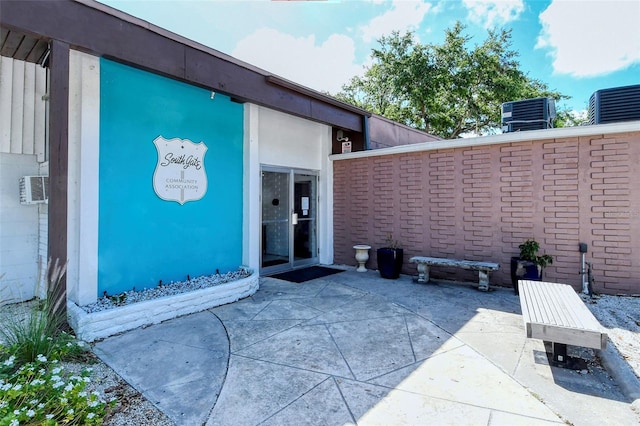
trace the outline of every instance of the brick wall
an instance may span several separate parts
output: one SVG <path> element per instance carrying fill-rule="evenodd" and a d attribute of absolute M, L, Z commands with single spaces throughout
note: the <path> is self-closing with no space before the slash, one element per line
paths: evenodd
<path fill-rule="evenodd" d="M 640 294 L 640 131 L 603 136 L 598 135 L 501 143 L 430 150 L 426 144 L 417 152 L 339 159 L 334 162 L 334 263 L 354 264 L 354 244 L 372 244 L 368 268 L 376 268 L 375 249 L 384 246 L 389 235 L 400 242 L 405 254 L 404 274 L 416 274 L 415 266 L 407 262 L 411 256 L 419 255 L 500 262 L 501 270 L 491 275 L 492 284 L 510 286 L 510 258 L 518 254 L 518 244 L 529 238 L 535 238 L 542 246 L 541 252 L 552 255 L 555 263 L 544 271 L 544 279 L 572 284 L 577 290 L 581 287 L 579 242 L 588 243 L 587 261 L 593 262 L 596 292 Z M 433 270 L 433 277 L 477 280 L 477 275 L 458 269 L 447 270 L 440 268 Z"/>

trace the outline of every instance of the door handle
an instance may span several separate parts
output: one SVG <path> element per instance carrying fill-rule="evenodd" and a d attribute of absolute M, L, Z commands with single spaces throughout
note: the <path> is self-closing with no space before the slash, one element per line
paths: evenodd
<path fill-rule="evenodd" d="M 297 225 L 298 223 L 298 213 L 292 213 L 292 215 L 291 219 L 292 225 Z"/>

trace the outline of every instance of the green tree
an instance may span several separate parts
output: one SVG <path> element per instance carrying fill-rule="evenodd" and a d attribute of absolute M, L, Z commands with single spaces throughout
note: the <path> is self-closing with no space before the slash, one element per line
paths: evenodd
<path fill-rule="evenodd" d="M 556 111 L 557 113 L 554 125 L 556 127 L 571 127 L 583 125 L 588 122 L 588 113 L 586 109 L 582 111 L 576 111 L 565 105 L 560 106 L 556 105 Z"/>
<path fill-rule="evenodd" d="M 402 35 L 396 31 L 378 40 L 380 47 L 371 51 L 372 65 L 366 69 L 364 75 L 353 77 L 335 97 L 344 101 L 388 118 L 445 138 L 456 138 L 465 133 L 491 134 L 501 127 L 501 103 L 508 101 L 539 97 L 568 98 L 558 92 L 549 90 L 546 84 L 538 80 L 530 78 L 519 69 L 518 53 L 511 49 L 511 30 L 490 30 L 482 44 L 468 48 L 471 38 L 463 33 L 465 28 L 459 21 L 452 29 L 446 30 L 445 40 L 441 45 L 416 43 L 412 32 Z"/>

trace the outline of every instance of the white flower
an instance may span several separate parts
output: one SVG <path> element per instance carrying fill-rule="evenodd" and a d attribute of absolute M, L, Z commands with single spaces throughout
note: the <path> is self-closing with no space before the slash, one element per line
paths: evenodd
<path fill-rule="evenodd" d="M 74 384 L 70 383 L 63 389 L 68 392 L 72 390 L 73 389 L 73 385 Z"/>
<path fill-rule="evenodd" d="M 51 419 L 55 416 L 52 414 L 47 414 L 45 417 L 48 419 Z"/>
<path fill-rule="evenodd" d="M 8 404 L 8 402 L 4 401 L 0 401 L 0 409 L 5 408 Z"/>
<path fill-rule="evenodd" d="M 91 419 L 95 417 L 95 414 L 94 413 L 90 413 L 87 415 L 87 419 Z"/>
<path fill-rule="evenodd" d="M 83 391 L 84 392 L 80 392 L 78 395 L 78 396 L 83 398 L 87 396 L 87 392 Z"/>
<path fill-rule="evenodd" d="M 13 419 L 10 424 L 10 426 L 19 426 L 19 421 L 15 419 Z"/>
<path fill-rule="evenodd" d="M 39 403 L 41 404 L 38 404 L 37 408 L 39 409 L 43 409 L 45 406 L 45 404 L 43 403 Z"/>
<path fill-rule="evenodd" d="M 55 381 L 57 382 L 54 382 L 52 386 L 53 386 L 54 389 L 56 389 L 64 385 L 64 382 L 60 381 Z"/>
<path fill-rule="evenodd" d="M 63 404 L 66 404 L 68 401 L 68 399 L 66 398 L 60 398 L 60 402 Z"/>
<path fill-rule="evenodd" d="M 35 413 L 35 411 L 31 409 L 29 410 L 28 410 L 26 414 L 27 414 L 28 417 L 34 417 Z"/>
<path fill-rule="evenodd" d="M 9 383 L 7 383 L 3 385 L 0 388 L 0 390 L 7 391 L 10 389 L 11 389 L 12 385 Z"/>
<path fill-rule="evenodd" d="M 20 411 L 18 410 L 14 410 L 14 412 L 12 412 L 16 415 L 19 415 L 20 413 Z"/>
<path fill-rule="evenodd" d="M 52 374 L 56 375 L 60 373 L 62 371 L 62 367 L 57 367 L 52 370 Z"/>
<path fill-rule="evenodd" d="M 18 391 L 22 389 L 22 384 L 18 384 L 20 383 L 13 385 L 13 390 L 14 390 Z"/>
<path fill-rule="evenodd" d="M 71 415 L 74 414 L 75 410 L 74 412 L 74 408 L 73 410 L 72 408 L 68 410 L 67 413 L 67 414 Z"/>
<path fill-rule="evenodd" d="M 46 362 L 47 360 L 47 359 L 44 355 L 40 354 L 38 354 L 36 358 L 37 358 L 38 361 L 42 362 Z"/>
<path fill-rule="evenodd" d="M 15 356 L 11 356 L 6 360 L 4 361 L 4 365 L 7 366 L 12 366 L 15 360 Z"/>
<path fill-rule="evenodd" d="M 94 400 L 92 401 L 87 404 L 88 406 L 88 407 L 92 408 L 98 406 L 99 402 L 96 400 Z"/>
<path fill-rule="evenodd" d="M 40 385 L 44 384 L 45 382 L 44 380 L 40 379 L 34 379 L 32 382 L 32 384 L 37 386 Z"/>
<path fill-rule="evenodd" d="M 83 382 L 88 383 L 92 380 L 88 377 L 84 377 L 83 379 L 82 377 Z"/>

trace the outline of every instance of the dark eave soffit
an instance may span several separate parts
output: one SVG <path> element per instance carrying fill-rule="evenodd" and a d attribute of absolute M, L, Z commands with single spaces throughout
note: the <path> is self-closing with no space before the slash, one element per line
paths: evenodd
<path fill-rule="evenodd" d="M 22 32 L 10 30 L 6 28 L 0 28 L 0 55 L 11 58 L 42 65 L 47 59 L 49 51 L 49 44 L 47 40 L 37 36 L 33 36 Z"/>
<path fill-rule="evenodd" d="M 2 55 L 36 62 L 46 60 L 48 41 L 55 39 L 69 44 L 71 48 L 117 61 L 226 94 L 236 100 L 253 103 L 348 130 L 363 132 L 363 117 L 371 115 L 366 111 L 349 105 L 338 100 L 276 76 L 217 51 L 94 1 L 88 0 L 25 1 L 19 0 L 0 0 L 0 28 L 2 32 Z"/>

